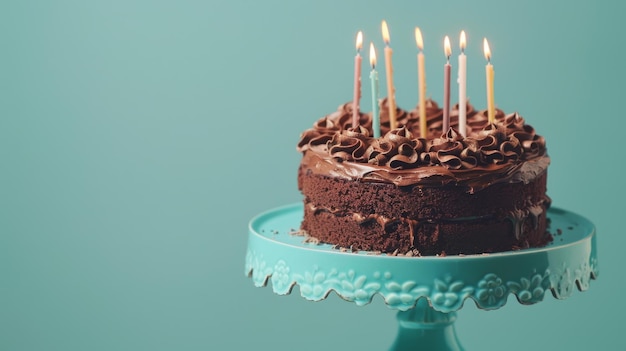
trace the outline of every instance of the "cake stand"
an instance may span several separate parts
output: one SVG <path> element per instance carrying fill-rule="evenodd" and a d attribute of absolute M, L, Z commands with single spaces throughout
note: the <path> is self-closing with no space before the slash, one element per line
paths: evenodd
<path fill-rule="evenodd" d="M 282 295 L 289 294 L 297 283 L 304 299 L 315 301 L 324 300 L 332 290 L 345 300 L 361 305 L 369 304 L 377 293 L 391 309 L 398 310 L 399 330 L 391 350 L 463 350 L 454 328 L 456 313 L 463 306 L 465 299 L 472 299 L 480 309 L 490 310 L 502 307 L 512 293 L 520 304 L 534 304 L 542 301 L 546 292 L 550 291 L 556 299 L 566 299 L 577 288 L 581 291 L 587 290 L 591 279 L 596 279 L 598 272 L 594 225 L 582 216 L 553 207 L 547 212 L 554 241 L 544 248 L 477 255 L 410 257 L 381 255 L 368 252 L 344 252 L 329 245 L 310 242 L 303 236 L 294 234 L 299 227 L 303 214 L 302 204 L 293 204 L 268 211 L 258 215 L 250 221 L 245 271 L 257 287 L 265 286 L 271 280 L 273 292 Z"/>

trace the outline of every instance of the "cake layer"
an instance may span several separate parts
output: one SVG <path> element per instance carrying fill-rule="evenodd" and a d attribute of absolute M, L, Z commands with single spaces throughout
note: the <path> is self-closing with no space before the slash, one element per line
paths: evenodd
<path fill-rule="evenodd" d="M 302 228 L 307 234 L 316 238 L 322 242 L 334 244 L 338 247 L 359 250 L 418 255 L 435 255 L 476 254 L 496 252 L 543 246 L 552 240 L 546 229 L 547 224 L 544 207 L 535 207 L 526 211 L 520 210 L 506 218 L 486 217 L 468 218 L 453 220 L 414 220 L 406 218 L 390 218 L 377 215 L 366 215 L 342 211 L 336 212 L 305 203 Z"/>
<path fill-rule="evenodd" d="M 546 192 L 547 171 L 540 173 L 533 180 L 527 179 L 527 183 L 522 182 L 506 183 L 495 183 L 479 191 L 471 192 L 467 186 L 450 183 L 439 187 L 419 185 L 407 186 L 397 186 L 391 183 L 357 181 L 317 174 L 313 169 L 304 166 L 299 169 L 298 185 L 305 198 L 305 202 L 318 207 L 356 213 L 366 216 L 372 214 L 393 218 L 408 218 L 416 220 L 428 220 L 451 219 L 470 217 L 494 216 L 500 218 L 509 217 L 511 212 L 533 206 L 541 206 L 547 201 Z"/>

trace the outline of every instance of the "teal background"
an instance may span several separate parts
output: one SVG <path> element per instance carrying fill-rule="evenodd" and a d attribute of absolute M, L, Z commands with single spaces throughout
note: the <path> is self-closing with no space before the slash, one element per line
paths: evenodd
<path fill-rule="evenodd" d="M 519 111 L 547 140 L 551 158 L 549 192 L 554 205 L 585 215 L 597 224 L 601 276 L 587 291 L 560 302 L 549 296 L 539 305 L 522 306 L 513 301 L 498 311 L 484 312 L 468 302 L 460 313 L 456 328 L 467 349 L 556 350 L 618 349 L 626 347 L 618 322 L 625 307 L 623 270 L 625 239 L 620 225 L 624 188 L 622 160 L 624 127 L 623 98 L 625 41 L 619 24 L 626 6 L 614 1 L 439 2 L 397 1 L 57 1 L 3 1 L 0 5 L 0 350 L 194 350 L 249 349 L 299 350 L 340 349 L 379 350 L 390 346 L 396 331 L 395 314 L 379 300 L 360 308 L 333 295 L 319 304 L 302 300 L 297 291 L 286 298 L 256 287 L 243 275 L 248 220 L 261 211 L 302 200 L 296 186 L 296 171 L 300 157 L 295 148 L 300 132 L 351 98 L 355 31 L 361 29 L 382 55 L 380 21 L 386 18 L 390 27 L 399 107 L 414 108 L 417 94 L 414 26 L 420 26 L 424 35 L 429 95 L 442 101 L 443 35 L 450 34 L 454 48 L 452 63 L 456 63 L 459 30 L 465 29 L 468 35 L 468 95 L 477 108 L 485 106 L 482 36 L 490 40 L 496 74 L 496 104 L 506 111 Z M 369 111 L 369 89 L 365 87 L 362 106 Z M 384 72 L 381 68 L 381 89 L 384 96 Z"/>

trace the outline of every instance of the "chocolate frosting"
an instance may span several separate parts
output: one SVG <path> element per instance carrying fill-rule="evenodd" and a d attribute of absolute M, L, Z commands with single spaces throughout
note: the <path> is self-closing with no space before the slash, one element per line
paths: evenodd
<path fill-rule="evenodd" d="M 313 127 L 302 133 L 297 149 L 304 153 L 303 163 L 316 172 L 365 181 L 390 182 L 400 186 L 417 184 L 430 185 L 439 185 L 451 182 L 465 184 L 473 191 L 501 181 L 524 181 L 545 171 L 549 163 L 544 139 L 517 113 L 507 114 L 497 109 L 495 124 L 489 124 L 485 111 L 476 111 L 469 103 L 467 107 L 467 137 L 462 137 L 455 129 L 458 125 L 458 105 L 451 112 L 451 128 L 442 135 L 441 128 L 442 111 L 434 101 L 427 100 L 427 118 L 428 134 L 425 138 L 419 135 L 419 109 L 408 111 L 397 108 L 397 128 L 390 131 L 387 109 L 387 99 L 380 101 L 381 109 L 381 138 L 372 138 L 372 115 L 361 113 L 358 128 L 352 126 L 352 106 L 349 102 L 340 106 L 337 111 L 318 120 Z"/>

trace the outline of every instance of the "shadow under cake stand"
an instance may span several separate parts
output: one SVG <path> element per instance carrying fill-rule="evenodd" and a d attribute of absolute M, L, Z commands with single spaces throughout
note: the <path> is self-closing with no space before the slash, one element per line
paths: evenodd
<path fill-rule="evenodd" d="M 398 311 L 399 330 L 391 350 L 463 350 L 454 328 L 456 313 L 468 298 L 473 300 L 480 309 L 490 310 L 502 307 L 512 293 L 520 304 L 533 304 L 542 301 L 548 289 L 556 299 L 568 298 L 577 287 L 580 291 L 587 290 L 591 280 L 598 276 L 595 227 L 588 219 L 565 210 L 552 208 L 547 212 L 554 241 L 544 248 L 478 255 L 469 255 L 410 257 L 379 255 L 366 252 L 343 252 L 325 244 L 307 243 L 302 236 L 293 234 L 300 225 L 303 215 L 303 204 L 292 204 L 259 214 L 250 221 L 245 271 L 257 287 L 265 286 L 271 280 L 273 292 L 282 295 L 289 294 L 297 283 L 304 299 L 315 301 L 324 300 L 333 290 L 344 300 L 361 305 L 369 304 L 378 293 L 389 307 Z"/>

